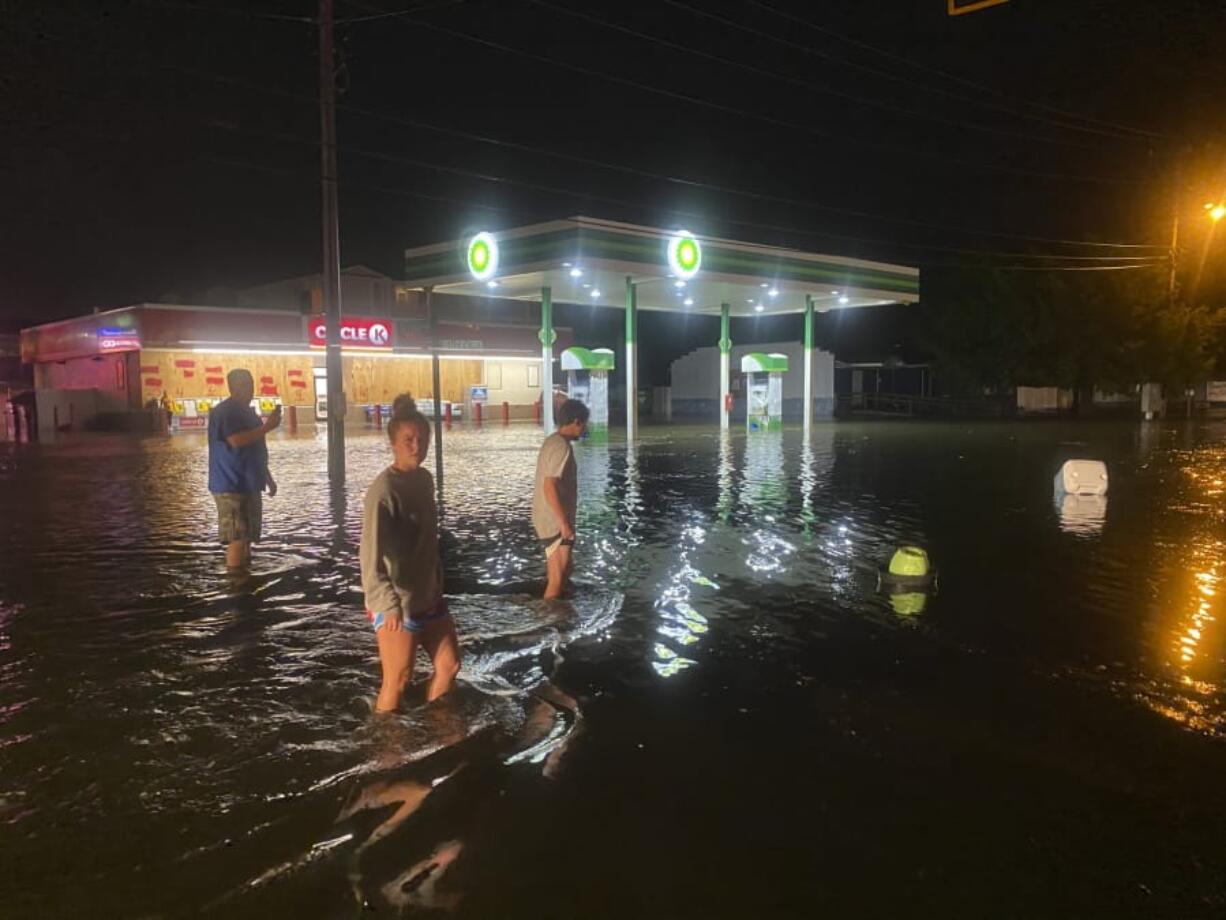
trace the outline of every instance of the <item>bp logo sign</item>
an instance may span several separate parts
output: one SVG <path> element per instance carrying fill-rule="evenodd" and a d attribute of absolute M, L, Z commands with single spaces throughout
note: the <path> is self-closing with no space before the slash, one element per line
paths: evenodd
<path fill-rule="evenodd" d="M 668 240 L 667 253 L 668 264 L 672 273 L 677 277 L 683 280 L 688 280 L 697 274 L 701 265 L 702 256 L 700 243 L 693 235 L 681 229 Z"/>
<path fill-rule="evenodd" d="M 497 273 L 498 259 L 498 245 L 492 234 L 485 232 L 481 232 L 472 237 L 468 244 L 466 257 L 468 270 L 473 277 L 478 280 L 486 280 L 491 278 Z"/>

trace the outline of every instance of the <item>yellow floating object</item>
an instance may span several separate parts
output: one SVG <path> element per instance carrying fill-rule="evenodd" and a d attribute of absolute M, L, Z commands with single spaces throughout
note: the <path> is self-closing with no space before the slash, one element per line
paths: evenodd
<path fill-rule="evenodd" d="M 896 577 L 915 578 L 923 578 L 929 576 L 930 568 L 928 556 L 924 549 L 914 546 L 903 546 L 898 549 L 892 557 L 888 567 L 889 574 Z"/>
<path fill-rule="evenodd" d="M 920 592 L 897 593 L 890 596 L 890 603 L 895 612 L 902 616 L 913 616 L 922 613 L 927 603 L 927 594 Z"/>

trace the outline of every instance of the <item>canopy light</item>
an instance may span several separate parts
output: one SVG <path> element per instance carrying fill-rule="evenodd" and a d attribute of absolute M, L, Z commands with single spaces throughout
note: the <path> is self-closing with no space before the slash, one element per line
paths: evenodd
<path fill-rule="evenodd" d="M 576 279 L 582 277 L 583 272 L 580 268 L 576 267 L 572 267 L 569 271 L 569 276 Z"/>
<path fill-rule="evenodd" d="M 684 230 L 680 230 L 669 239 L 667 247 L 667 259 L 670 270 L 680 279 L 687 280 L 695 276 L 700 269 L 702 256 L 700 243 L 692 234 Z"/>
<path fill-rule="evenodd" d="M 487 280 L 496 274 L 498 265 L 498 245 L 493 235 L 487 232 L 480 232 L 470 239 L 468 246 L 466 259 L 469 271 L 476 280 Z"/>

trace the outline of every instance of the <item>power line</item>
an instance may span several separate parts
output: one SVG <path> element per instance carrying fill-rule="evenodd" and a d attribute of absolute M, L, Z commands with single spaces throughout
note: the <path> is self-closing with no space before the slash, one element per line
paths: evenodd
<path fill-rule="evenodd" d="M 291 22 L 301 24 L 315 25 L 316 21 L 313 17 L 274 13 L 258 12 L 249 9 L 243 10 L 211 4 L 188 2 L 188 0 L 140 0 L 142 5 L 169 8 L 180 8 L 213 15 L 226 15 L 250 19 Z"/>
<path fill-rule="evenodd" d="M 915 69 L 931 73 L 962 85 L 1002 99 L 1014 105 L 1026 106 L 1050 112 L 1064 118 L 1069 118 L 1139 136 L 1154 139 L 1169 139 L 1169 135 L 1121 123 L 1109 121 L 1028 100 L 1016 100 L 999 90 L 961 77 L 944 70 L 914 61 L 904 56 L 856 39 L 777 8 L 759 0 L 746 0 L 750 5 L 795 23 L 869 51 L 900 62 Z M 997 106 L 992 107 L 1025 118 L 1046 122 L 1066 129 L 1101 134 L 1107 133 Z M 924 91 L 948 96 L 983 106 L 990 106 L 989 103 L 958 95 L 937 87 L 921 87 Z M 911 83 L 904 78 L 846 60 L 845 65 L 871 72 L 895 81 Z"/>
<path fill-rule="evenodd" d="M 504 214 L 528 216 L 538 219 L 555 216 L 545 212 L 478 204 L 457 198 L 362 182 L 345 181 L 345 187 L 443 203 Z M 1147 269 L 1161 268 L 1163 264 L 1145 264 L 1102 266 L 1032 266 L 990 265 L 972 262 L 958 263 L 930 263 L 929 268 L 977 268 L 993 271 L 1084 271 Z M 210 157 L 200 157 L 207 161 L 229 166 L 312 179 L 316 178 L 314 174 L 230 159 Z M 794 235 L 824 238 L 831 235 L 810 231 L 798 231 L 793 228 L 784 228 Z M 729 218 L 725 223 L 735 226 L 773 227 Z"/>
<path fill-rule="evenodd" d="M 1067 239 L 976 229 L 833 206 L 814 201 L 759 192 L 675 176 L 599 159 L 494 137 L 405 117 L 399 114 L 339 103 L 338 110 L 406 126 L 445 134 L 486 144 L 516 150 L 692 188 L 708 190 L 741 197 L 847 216 L 968 235 L 1046 244 L 1111 249 L 1149 249 L 1167 251 L 1164 245 Z M 262 92 L 286 98 L 314 107 L 318 103 L 315 97 L 215 72 L 151 61 L 157 66 L 210 81 Z M 394 15 L 406 15 L 402 10 Z"/>
<path fill-rule="evenodd" d="M 492 137 L 411 119 L 391 113 L 342 104 L 337 107 L 342 111 L 471 140 L 490 145 L 522 151 L 644 178 L 746 198 L 859 218 L 963 234 L 1046 244 L 1114 249 L 1144 249 L 1165 251 L 1165 247 L 1147 244 L 1102 242 L 1021 235 L 951 226 L 938 223 L 832 206 L 811 201 L 746 190 L 664 174 L 597 159 Z M 1007 257 L 1060 259 L 1067 261 L 1109 261 L 1116 257 L 1006 252 L 926 245 L 853 236 L 848 234 L 823 234 L 832 239 L 919 250 L 977 253 Z M 196 77 L 224 84 L 257 90 L 313 106 L 318 102 L 313 97 L 221 74 L 175 65 L 157 65 Z M 515 180 L 467 172 L 470 177 L 507 182 Z M 431 168 L 435 165 L 415 160 L 413 165 Z M 568 195 L 582 194 L 569 190 L 563 190 Z M 540 190 L 553 191 L 549 186 Z"/>
<path fill-rule="evenodd" d="M 390 18 L 410 17 L 416 14 L 442 8 L 449 7 L 464 3 L 466 0 L 439 0 L 439 2 L 418 4 L 418 6 L 394 11 L 374 13 L 366 15 L 333 19 L 335 25 L 349 25 L 382 20 Z"/>
<path fill-rule="evenodd" d="M 810 91 L 851 101 L 878 109 L 964 130 L 968 129 L 988 133 L 1086 150 L 1100 150 L 1101 147 L 1058 138 L 1045 137 L 1028 133 L 957 121 L 917 111 L 909 108 L 822 86 L 808 80 L 749 64 L 656 36 L 586 13 L 570 9 L 547 0 L 527 0 L 533 4 L 539 6 L 684 53 L 804 88 Z"/>
<path fill-rule="evenodd" d="M 730 217 L 717 218 L 718 223 L 728 226 L 745 227 L 785 234 L 793 238 L 849 240 L 890 247 L 905 248 L 981 258 L 987 256 L 1066 259 L 1075 257 L 1005 252 L 994 253 L 983 251 L 903 243 L 887 243 L 877 240 Z M 569 198 L 609 202 L 624 208 L 625 200 L 559 187 L 527 182 L 380 152 L 340 146 L 341 152 L 424 168 L 482 181 L 521 187 Z M 408 197 L 494 212 L 545 217 L 547 212 L 478 204 L 464 199 L 370 183 L 346 181 L 344 187 Z M 1158 257 L 1134 257 L 1135 264 L 1100 266 L 1033 265 L 1025 266 L 991 264 L 978 261 L 961 263 L 929 263 L 929 267 L 969 267 L 987 270 L 1070 271 L 1115 270 L 1138 268 L 1155 268 L 1165 265 L 1165 259 Z M 291 134 L 240 126 L 233 123 L 202 119 L 187 119 L 202 126 L 301 146 L 318 147 L 320 141 L 304 139 Z M 317 173 L 269 166 L 230 158 L 197 155 L 197 159 L 222 165 L 290 175 L 315 180 Z M 710 215 L 686 210 L 670 209 L 671 215 L 705 221 L 710 220 Z M 115 134 L 73 128 L 82 135 L 94 139 L 114 138 Z M 56 91 L 101 101 L 107 98 L 60 89 Z"/>
<path fill-rule="evenodd" d="M 505 148 L 512 149 L 655 180 L 757 200 L 854 217 L 940 230 L 967 235 L 1060 245 L 1098 247 L 1113 249 L 1145 249 L 1165 251 L 1167 247 L 1156 244 L 1106 242 L 1032 236 L 953 226 L 931 222 L 827 205 L 812 201 L 742 189 L 665 174 L 593 158 L 479 134 L 472 132 L 399 116 L 395 114 L 348 105 L 341 105 L 337 108 L 343 111 Z M 1091 256 L 1064 256 L 1064 258 L 1110 258 Z"/>
<path fill-rule="evenodd" d="M 1095 257 L 979 250 L 900 242 L 886 242 L 876 239 L 798 229 L 790 226 L 722 218 L 725 223 L 796 234 L 900 248 L 967 255 L 1069 261 L 1092 261 L 1165 262 L 1165 256 Z M 339 144 L 338 149 L 346 153 L 403 165 L 407 165 L 491 183 L 514 186 L 571 198 L 609 203 L 624 207 L 624 199 L 552 185 L 527 181 L 404 156 Z M 214 124 L 215 127 L 280 141 L 317 146 L 319 142 L 309 141 L 286 133 L 244 128 L 230 124 Z M 693 211 L 670 209 L 676 215 L 707 221 L 711 215 Z"/>
<path fill-rule="evenodd" d="M 729 187 L 655 172 L 602 160 L 492 137 L 403 117 L 396 114 L 341 104 L 340 110 L 412 127 L 446 134 L 488 144 L 596 167 L 693 188 L 698 188 L 748 198 L 854 217 L 969 235 L 1056 245 L 1112 249 L 1139 249 L 1166 250 L 1164 246 L 1149 244 L 1093 241 L 1028 235 L 954 226 L 933 222 L 838 207 L 817 202 Z M 153 62 L 157 66 L 216 82 L 258 90 L 314 106 L 318 102 L 314 97 L 264 85 L 226 75 L 181 66 Z M 881 242 L 860 238 L 843 236 L 838 238 L 867 242 Z M 404 16 L 406 10 L 389 15 Z M 900 246 L 910 246 L 914 244 L 894 243 Z"/>
<path fill-rule="evenodd" d="M 414 21 L 415 26 L 506 53 L 521 56 L 545 64 L 727 114 L 760 121 L 829 140 L 843 141 L 900 155 L 933 160 L 943 165 L 1036 178 L 1110 185 L 1140 184 L 1146 181 L 1138 177 L 1108 177 L 1044 172 L 997 165 L 992 163 L 952 158 L 915 150 L 903 150 L 893 145 L 821 130 L 815 127 L 713 101 L 549 57 L 433 23 Z"/>

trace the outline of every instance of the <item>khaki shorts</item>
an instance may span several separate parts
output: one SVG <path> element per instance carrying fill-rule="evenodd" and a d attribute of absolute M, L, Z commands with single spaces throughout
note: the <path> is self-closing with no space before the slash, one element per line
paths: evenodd
<path fill-rule="evenodd" d="M 220 537 L 221 543 L 226 544 L 237 541 L 258 542 L 261 536 L 262 522 L 262 494 L 257 493 L 213 493 L 218 512 Z"/>

